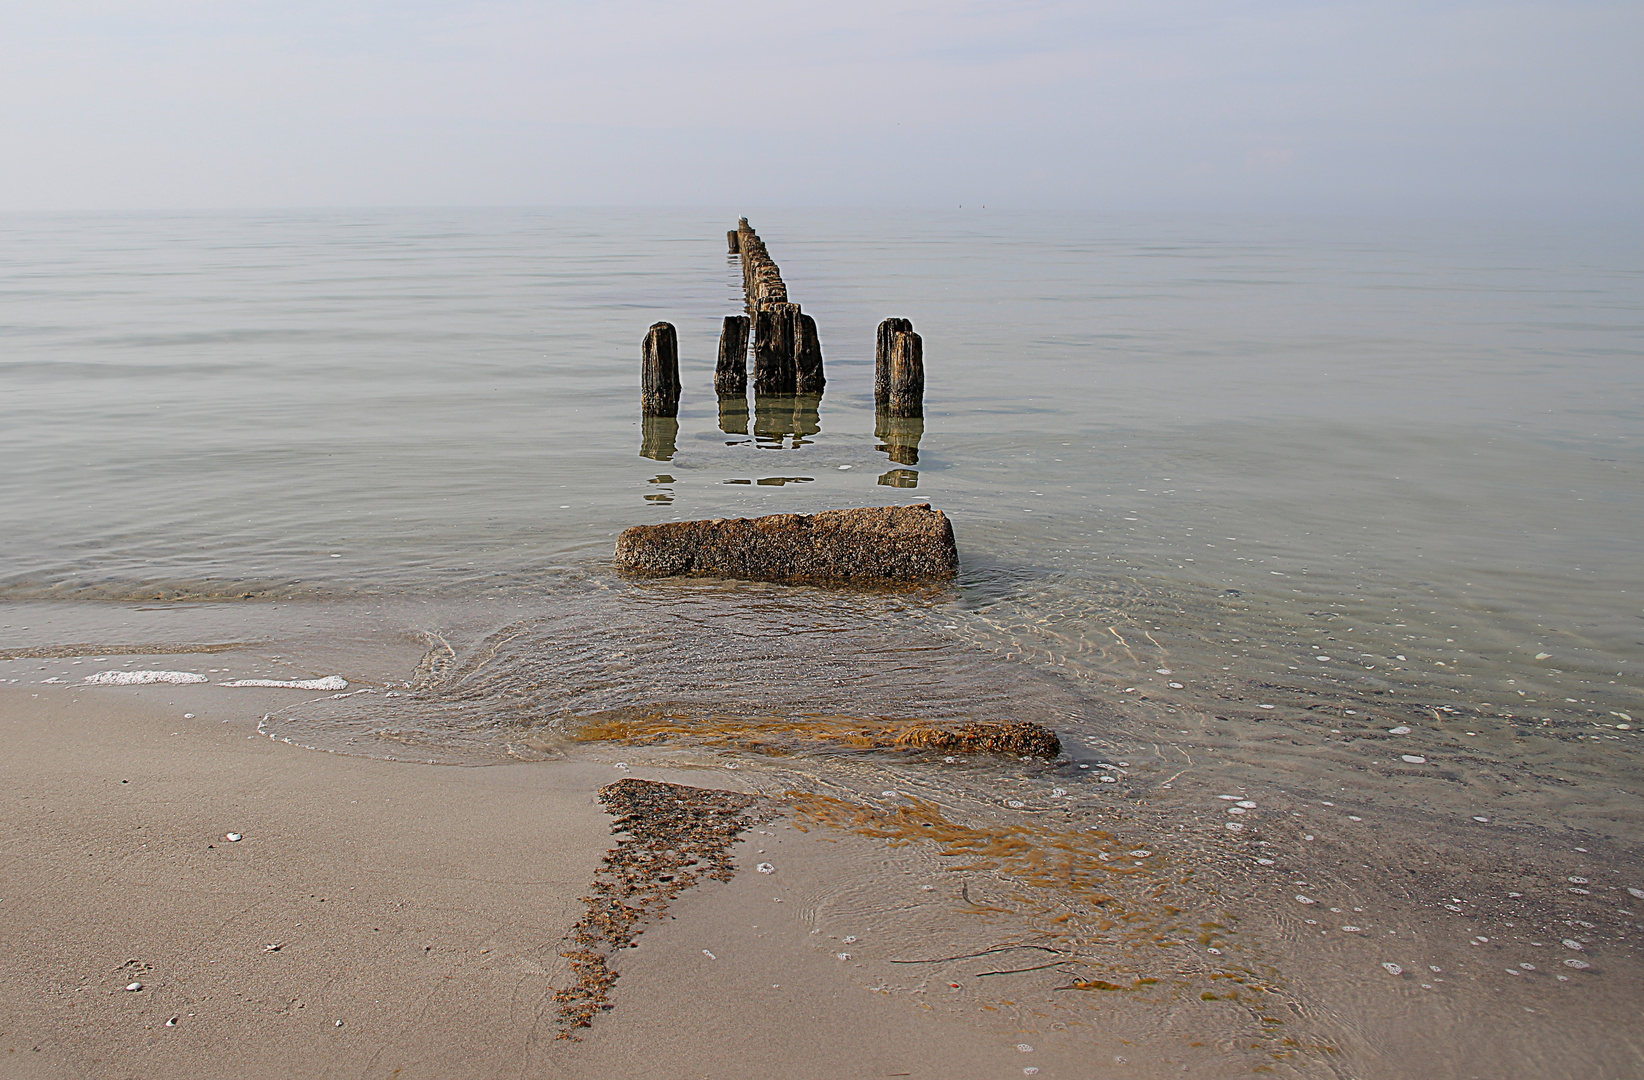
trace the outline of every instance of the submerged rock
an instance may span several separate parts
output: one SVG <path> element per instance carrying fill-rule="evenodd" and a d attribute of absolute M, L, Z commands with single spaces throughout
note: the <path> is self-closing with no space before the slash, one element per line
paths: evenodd
<path fill-rule="evenodd" d="M 944 514 L 925 503 L 908 506 L 831 510 L 812 515 L 780 514 L 754 518 L 700 520 L 631 527 L 619 535 L 615 555 L 618 567 L 630 573 L 659 576 L 706 576 L 810 584 L 880 584 L 913 583 L 953 578 L 959 561 L 952 526 Z"/>
<path fill-rule="evenodd" d="M 935 750 L 947 753 L 987 753 L 1050 758 L 1056 758 L 1061 750 L 1059 738 L 1052 732 L 1036 723 L 1019 722 L 974 722 L 945 727 L 919 725 L 903 730 L 896 735 L 894 745 L 902 748 Z"/>

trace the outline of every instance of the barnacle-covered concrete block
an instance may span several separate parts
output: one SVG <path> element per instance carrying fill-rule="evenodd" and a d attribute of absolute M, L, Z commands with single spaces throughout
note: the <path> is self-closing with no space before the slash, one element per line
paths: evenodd
<path fill-rule="evenodd" d="M 615 555 L 617 566 L 630 573 L 654 576 L 710 576 L 791 583 L 876 585 L 929 582 L 953 578 L 959 563 L 952 525 L 943 513 L 924 503 L 907 506 L 830 510 L 811 515 L 780 514 L 754 518 L 700 520 L 631 527 L 619 535 Z"/>

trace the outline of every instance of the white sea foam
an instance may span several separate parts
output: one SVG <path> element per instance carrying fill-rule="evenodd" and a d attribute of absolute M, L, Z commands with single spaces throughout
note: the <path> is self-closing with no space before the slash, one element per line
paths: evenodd
<path fill-rule="evenodd" d="M 316 679 L 298 680 L 245 679 L 226 682 L 219 685 L 231 687 L 261 687 L 284 688 L 319 691 L 338 691 L 346 689 L 349 684 L 343 677 L 334 675 Z"/>
<path fill-rule="evenodd" d="M 95 685 L 127 685 L 204 683 L 208 681 L 207 676 L 200 674 L 176 671 L 150 670 L 124 671 L 111 670 L 101 672 L 85 677 L 84 683 Z"/>

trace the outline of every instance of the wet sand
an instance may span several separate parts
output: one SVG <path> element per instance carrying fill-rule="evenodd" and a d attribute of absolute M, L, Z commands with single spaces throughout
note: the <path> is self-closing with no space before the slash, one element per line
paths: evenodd
<path fill-rule="evenodd" d="M 597 788 L 625 775 L 710 787 L 736 787 L 725 771 L 632 769 L 569 761 L 468 769 L 392 762 L 307 751 L 251 734 L 235 692 L 188 686 L 187 712 L 179 687 L 0 689 L 0 1073 L 8 1077 L 513 1076 L 1011 1076 L 1030 1066 L 1058 1076 L 1053 1045 L 1022 1051 L 1010 1020 L 966 1005 L 932 1007 L 875 989 L 860 967 L 818 944 L 807 906 L 849 874 L 869 870 L 878 846 L 766 825 L 761 855 L 736 846 L 737 877 L 692 888 L 623 955 L 613 1010 L 597 1016 L 580 1042 L 560 1041 L 553 987 L 567 984 L 566 939 L 600 859 L 614 843 Z M 776 873 L 753 873 L 753 862 L 769 860 Z"/>

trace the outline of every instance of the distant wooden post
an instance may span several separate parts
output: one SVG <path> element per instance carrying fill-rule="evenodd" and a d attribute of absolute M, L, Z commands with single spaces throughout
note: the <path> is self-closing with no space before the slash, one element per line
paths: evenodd
<path fill-rule="evenodd" d="M 797 322 L 795 326 L 794 349 L 794 360 L 796 375 L 796 392 L 803 394 L 821 394 L 826 382 L 823 369 L 823 357 L 814 319 L 810 316 L 799 312 L 796 305 Z"/>
<path fill-rule="evenodd" d="M 922 400 L 925 379 L 922 355 L 922 340 L 918 334 L 908 330 L 897 330 L 892 337 L 889 359 L 889 376 L 890 386 L 886 409 L 891 416 L 910 417 L 923 417 Z"/>
<path fill-rule="evenodd" d="M 783 302 L 761 304 L 755 311 L 753 318 L 754 373 L 756 394 L 793 394 L 798 380 L 793 350 L 799 313 L 799 306 Z"/>
<path fill-rule="evenodd" d="M 730 254 L 738 254 L 740 250 L 739 237 L 737 230 L 728 230 L 727 235 L 728 249 Z"/>
<path fill-rule="evenodd" d="M 733 395 L 745 395 L 747 380 L 747 357 L 750 320 L 747 316 L 724 316 L 714 380 L 715 390 L 720 396 Z"/>
<path fill-rule="evenodd" d="M 677 416 L 681 386 L 678 364 L 677 336 L 673 324 L 658 321 L 649 328 L 643 344 L 642 377 L 642 413 L 648 416 L 665 417 Z"/>
<path fill-rule="evenodd" d="M 881 408 L 886 407 L 890 394 L 890 359 L 892 342 L 895 332 L 912 332 L 913 326 L 910 320 L 899 318 L 888 318 L 881 322 L 877 332 L 875 362 L 875 395 L 876 405 Z"/>

